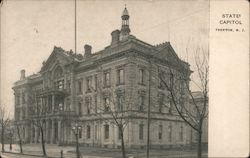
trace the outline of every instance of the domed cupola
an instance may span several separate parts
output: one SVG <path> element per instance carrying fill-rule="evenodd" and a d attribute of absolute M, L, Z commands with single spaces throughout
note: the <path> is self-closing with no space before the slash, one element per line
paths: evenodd
<path fill-rule="evenodd" d="M 122 21 L 121 34 L 121 40 L 126 38 L 129 34 L 130 33 L 129 22 L 129 17 L 130 17 L 127 9 L 126 6 L 125 7 L 122 14 L 121 19 L 122 17 Z"/>

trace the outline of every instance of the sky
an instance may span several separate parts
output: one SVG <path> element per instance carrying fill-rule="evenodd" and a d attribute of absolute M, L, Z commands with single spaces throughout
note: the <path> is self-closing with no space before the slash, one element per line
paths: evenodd
<path fill-rule="evenodd" d="M 112 42 L 110 34 L 113 30 L 121 28 L 121 15 L 125 5 L 126 4 L 130 17 L 130 24 L 131 34 L 144 41 L 153 45 L 169 41 L 181 59 L 189 62 L 193 70 L 194 64 L 192 57 L 195 48 L 201 47 L 208 48 L 209 14 L 209 1 L 205 0 L 128 0 L 77 0 L 76 21 L 76 36 L 77 53 L 83 53 L 85 44 L 92 45 L 93 52 L 101 50 Z M 1 94 L 0 105 L 7 107 L 10 116 L 13 116 L 14 108 L 14 97 L 12 88 L 15 81 L 20 80 L 20 70 L 26 69 L 26 76 L 36 73 L 40 70 L 43 61 L 47 60 L 52 51 L 54 46 L 59 46 L 66 50 L 74 50 L 75 44 L 75 0 L 45 0 L 41 1 L 37 0 L 5 0 L 1 7 L 1 68 Z M 192 90 L 196 90 L 195 86 L 191 86 Z"/>

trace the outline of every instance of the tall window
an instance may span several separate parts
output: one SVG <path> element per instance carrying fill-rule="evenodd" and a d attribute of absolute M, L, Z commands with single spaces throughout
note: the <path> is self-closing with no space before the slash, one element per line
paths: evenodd
<path fill-rule="evenodd" d="M 117 74 L 118 72 L 117 77 L 117 81 L 118 83 L 116 84 L 124 84 L 124 69 L 118 69 Z"/>
<path fill-rule="evenodd" d="M 164 95 L 162 94 L 160 94 L 158 100 L 159 98 L 158 102 L 159 106 L 159 111 L 161 114 L 164 104 Z"/>
<path fill-rule="evenodd" d="M 110 72 L 105 72 L 104 75 L 104 87 L 109 87 L 110 85 Z"/>
<path fill-rule="evenodd" d="M 170 143 L 172 140 L 172 127 L 173 126 L 169 125 L 168 130 L 168 139 Z"/>
<path fill-rule="evenodd" d="M 24 107 L 22 110 L 22 119 L 25 119 L 26 115 L 26 111 Z"/>
<path fill-rule="evenodd" d="M 90 77 L 89 76 L 86 80 L 87 84 L 87 91 L 91 91 L 92 85 L 92 78 Z"/>
<path fill-rule="evenodd" d="M 164 89 L 164 85 L 163 76 L 164 72 L 160 71 L 159 72 L 158 74 L 159 82 L 158 88 L 163 89 Z"/>
<path fill-rule="evenodd" d="M 117 110 L 119 111 L 123 111 L 123 96 L 122 95 L 118 95 L 117 98 L 117 103 L 118 109 Z"/>
<path fill-rule="evenodd" d="M 104 129 L 105 127 L 104 131 L 104 135 L 105 139 L 109 139 L 109 125 L 104 125 Z"/>
<path fill-rule="evenodd" d="M 48 108 L 49 106 L 48 111 L 51 112 L 52 112 L 52 95 L 49 95 L 48 98 Z"/>
<path fill-rule="evenodd" d="M 109 111 L 110 105 L 110 101 L 108 97 L 105 97 L 104 100 L 104 112 L 105 112 Z"/>
<path fill-rule="evenodd" d="M 170 98 L 170 100 L 169 113 L 172 113 L 173 107 L 173 102 Z"/>
<path fill-rule="evenodd" d="M 82 81 L 80 79 L 78 82 L 78 92 L 76 93 L 81 94 L 82 92 Z"/>
<path fill-rule="evenodd" d="M 145 81 L 144 80 L 145 70 L 143 69 L 139 69 L 139 84 L 145 85 L 144 84 Z"/>
<path fill-rule="evenodd" d="M 78 114 L 81 115 L 82 115 L 82 103 L 80 102 L 78 102 Z"/>
<path fill-rule="evenodd" d="M 120 140 L 121 139 L 121 135 L 122 131 L 120 130 L 123 130 L 118 127 L 118 139 Z"/>
<path fill-rule="evenodd" d="M 145 97 L 144 95 L 140 95 L 139 98 L 139 111 L 144 111 Z"/>
<path fill-rule="evenodd" d="M 98 127 L 99 126 L 95 125 L 95 139 L 97 139 L 97 135 Z"/>
<path fill-rule="evenodd" d="M 98 84 L 97 86 L 98 82 L 97 84 L 98 80 L 97 75 L 95 75 L 94 78 L 94 90 L 97 91 L 97 88 Z"/>
<path fill-rule="evenodd" d="M 95 95 L 94 98 L 95 109 L 95 113 L 97 113 L 97 95 Z"/>
<path fill-rule="evenodd" d="M 22 93 L 22 102 L 23 104 L 26 103 L 25 93 Z"/>
<path fill-rule="evenodd" d="M 87 137 L 86 135 L 87 139 L 89 139 L 91 138 L 91 129 L 90 125 L 87 125 Z"/>
<path fill-rule="evenodd" d="M 139 126 L 139 139 L 142 140 L 143 140 L 143 139 L 144 135 L 143 137 L 144 131 L 144 126 L 145 125 L 141 124 Z"/>
<path fill-rule="evenodd" d="M 79 132 L 79 137 L 81 140 L 82 136 L 82 128 L 80 128 L 78 132 Z"/>
<path fill-rule="evenodd" d="M 183 127 L 181 125 L 180 130 L 179 136 L 181 142 L 182 140 L 183 142 Z"/>
<path fill-rule="evenodd" d="M 161 141 L 162 139 L 162 134 L 163 126 L 161 125 L 159 125 L 158 133 L 158 137 Z"/>
<path fill-rule="evenodd" d="M 92 100 L 91 97 L 86 97 L 85 101 L 87 110 L 87 112 L 86 110 L 87 114 L 90 114 L 91 104 Z"/>
<path fill-rule="evenodd" d="M 18 94 L 16 98 L 16 105 L 20 105 L 20 94 Z"/>

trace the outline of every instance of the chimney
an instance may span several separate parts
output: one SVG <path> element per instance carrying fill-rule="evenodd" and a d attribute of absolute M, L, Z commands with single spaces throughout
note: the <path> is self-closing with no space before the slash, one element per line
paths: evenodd
<path fill-rule="evenodd" d="M 91 52 L 92 48 L 90 45 L 86 44 L 85 46 L 84 44 L 84 51 L 85 49 L 84 57 L 88 57 L 87 58 L 91 56 Z"/>
<path fill-rule="evenodd" d="M 21 70 L 21 75 L 20 80 L 24 80 L 25 78 L 25 70 L 23 70 L 25 69 Z"/>
<path fill-rule="evenodd" d="M 120 30 L 115 30 L 111 33 L 112 39 L 111 45 L 113 45 L 118 44 L 120 36 Z"/>

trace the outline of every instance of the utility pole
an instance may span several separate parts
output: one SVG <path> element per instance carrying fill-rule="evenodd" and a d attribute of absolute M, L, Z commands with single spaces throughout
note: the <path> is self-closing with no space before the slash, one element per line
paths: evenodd
<path fill-rule="evenodd" d="M 148 103 L 147 118 L 147 158 L 149 158 L 150 142 L 150 118 L 151 120 L 150 116 L 151 110 L 150 108 L 151 104 L 151 82 L 152 78 L 151 80 L 152 76 L 151 77 L 152 69 L 152 64 L 150 58 L 149 61 L 149 65 L 150 63 L 149 72 L 149 78 L 148 82 L 149 80 L 148 86 L 149 90 L 148 91 Z"/>

